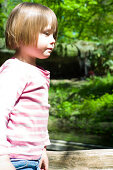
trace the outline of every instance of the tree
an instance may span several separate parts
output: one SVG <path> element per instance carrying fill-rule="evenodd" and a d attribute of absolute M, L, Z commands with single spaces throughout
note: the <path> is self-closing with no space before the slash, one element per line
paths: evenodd
<path fill-rule="evenodd" d="M 58 7 L 56 13 L 58 17 L 59 21 L 59 25 L 60 29 L 59 33 L 59 37 L 62 41 L 75 39 L 92 40 L 96 40 L 100 39 L 107 38 L 107 39 L 113 36 L 112 31 L 113 33 L 113 24 L 112 20 L 113 14 L 113 2 L 110 0 L 104 0 L 106 1 L 100 0 L 74 0 L 68 1 L 70 0 L 64 0 L 64 2 L 60 4 L 60 8 Z M 59 13 L 60 13 L 60 18 L 59 16 Z M 60 10 L 60 12 L 59 12 L 59 8 Z"/>
<path fill-rule="evenodd" d="M 113 23 L 112 19 L 113 15 L 113 4 L 112 0 L 61 0 L 12 0 L 7 0 L 3 1 L 1 0 L 0 13 L 0 26 L 1 30 L 0 35 L 1 36 L 5 35 L 3 33 L 6 21 L 7 18 L 10 12 L 15 5 L 22 2 L 33 2 L 40 3 L 49 7 L 55 12 L 58 18 L 59 30 L 58 42 L 69 42 L 74 41 L 77 39 L 98 41 L 99 40 L 108 39 L 113 38 Z"/>

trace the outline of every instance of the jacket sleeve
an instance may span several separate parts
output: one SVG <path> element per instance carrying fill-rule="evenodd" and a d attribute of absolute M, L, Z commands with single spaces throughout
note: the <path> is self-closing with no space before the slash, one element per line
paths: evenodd
<path fill-rule="evenodd" d="M 46 136 L 44 146 L 47 146 L 51 144 L 49 137 L 48 130 L 46 132 Z"/>
<path fill-rule="evenodd" d="M 17 100 L 21 94 L 25 86 L 24 80 L 20 77 L 20 75 L 17 70 L 13 67 L 1 67 L 0 70 L 0 155 L 10 154 L 9 147 L 10 149 L 9 144 L 7 140 L 7 126 L 9 118 L 10 113 L 14 106 Z"/>

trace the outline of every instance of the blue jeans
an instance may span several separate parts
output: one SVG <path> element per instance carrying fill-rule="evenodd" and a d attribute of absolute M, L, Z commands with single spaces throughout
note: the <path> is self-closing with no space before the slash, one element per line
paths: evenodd
<path fill-rule="evenodd" d="M 39 165 L 40 160 L 23 160 L 11 159 L 11 161 L 13 165 L 16 169 L 17 170 L 40 170 Z"/>

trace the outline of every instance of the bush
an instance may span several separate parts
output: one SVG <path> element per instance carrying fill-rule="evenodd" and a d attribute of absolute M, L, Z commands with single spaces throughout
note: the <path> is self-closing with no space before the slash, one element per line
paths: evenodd
<path fill-rule="evenodd" d="M 51 106 L 50 113 L 52 115 L 60 118 L 64 118 L 68 119 L 77 114 L 79 114 L 77 110 L 79 109 L 76 106 L 78 103 L 80 99 L 80 97 L 76 95 L 79 89 L 76 86 L 76 88 L 72 85 L 68 83 L 61 82 L 60 84 L 53 85 L 51 82 L 50 94 L 50 98 L 49 98 Z M 75 109 L 76 108 L 78 109 Z"/>
<path fill-rule="evenodd" d="M 81 127 L 83 128 L 90 132 L 94 131 L 92 132 L 104 134 L 110 133 L 108 134 L 112 135 L 113 133 L 113 95 L 111 94 L 107 94 L 106 92 L 106 94 L 99 98 L 95 100 L 96 99 L 87 100 L 89 99 L 84 100 L 84 102 L 80 109 L 80 114 L 79 119 L 86 120 L 84 121 L 88 123 L 84 126 L 86 127 Z M 101 125 L 105 125 L 106 123 L 106 126 L 105 127 Z"/>
<path fill-rule="evenodd" d="M 66 120 L 70 121 L 70 127 L 74 129 L 78 128 L 81 129 L 85 130 L 90 133 L 97 133 L 112 136 L 113 134 L 113 96 L 112 92 L 113 86 L 113 76 L 109 74 L 105 77 L 94 77 L 94 79 L 87 79 L 87 81 L 81 81 L 78 83 L 68 83 L 62 82 L 59 84 L 52 84 L 51 82 L 50 94 L 50 98 L 49 98 L 51 106 L 50 113 L 52 115 L 62 120 Z"/>
<path fill-rule="evenodd" d="M 95 77 L 92 79 L 87 79 L 87 81 L 84 86 L 82 86 L 79 92 L 79 95 L 85 98 L 98 98 L 105 94 L 106 93 L 112 94 L 113 86 L 113 76 L 109 73 L 108 72 L 107 76 L 103 77 Z"/>

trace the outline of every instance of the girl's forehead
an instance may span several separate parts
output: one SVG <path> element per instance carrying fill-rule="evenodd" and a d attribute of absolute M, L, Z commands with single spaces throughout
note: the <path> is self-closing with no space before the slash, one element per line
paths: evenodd
<path fill-rule="evenodd" d="M 47 30 L 47 32 L 54 33 L 55 31 L 55 29 L 51 26 L 53 25 L 48 25 L 42 30 L 46 32 Z"/>
<path fill-rule="evenodd" d="M 54 19 L 52 15 L 48 15 L 48 18 L 46 14 L 46 18 L 45 16 L 44 20 L 42 20 L 41 28 L 40 31 L 47 31 L 56 32 L 57 28 L 57 23 L 56 19 Z"/>
<path fill-rule="evenodd" d="M 43 29 L 46 30 L 51 30 L 52 29 L 52 25 L 50 24 L 49 24 Z"/>

